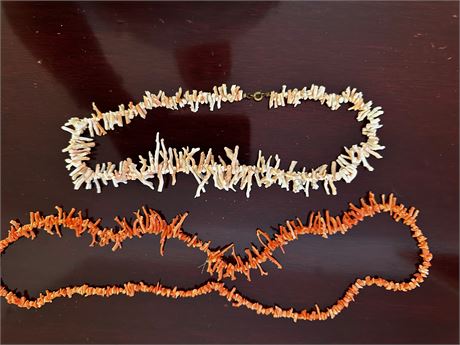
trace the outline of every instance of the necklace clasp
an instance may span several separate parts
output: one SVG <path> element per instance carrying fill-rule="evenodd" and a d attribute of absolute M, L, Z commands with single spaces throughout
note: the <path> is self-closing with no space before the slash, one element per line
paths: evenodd
<path fill-rule="evenodd" d="M 270 92 L 268 92 L 256 91 L 256 92 L 248 94 L 246 94 L 243 96 L 247 99 L 252 99 L 258 102 L 262 100 L 264 97 L 268 97 L 270 96 Z"/>

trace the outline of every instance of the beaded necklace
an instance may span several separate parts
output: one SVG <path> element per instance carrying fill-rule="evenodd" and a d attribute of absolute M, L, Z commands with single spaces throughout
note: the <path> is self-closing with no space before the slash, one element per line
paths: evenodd
<path fill-rule="evenodd" d="M 37 230 L 42 229 L 50 235 L 62 236 L 60 228 L 65 227 L 74 231 L 77 238 L 86 232 L 92 236 L 91 246 L 97 245 L 101 247 L 111 244 L 113 252 L 120 248 L 123 241 L 148 234 L 160 235 L 160 253 L 164 256 L 164 246 L 167 239 L 178 239 L 189 247 L 197 249 L 206 255 L 207 272 L 212 276 L 217 272 L 217 279 L 211 279 L 194 288 L 184 289 L 176 287 L 167 287 L 159 283 L 153 284 L 127 282 L 119 286 L 96 287 L 87 284 L 65 287 L 52 291 L 47 290 L 34 300 L 20 295 L 2 284 L 0 288 L 0 294 L 8 303 L 23 308 L 40 308 L 57 298 L 66 297 L 70 298 L 75 295 L 108 297 L 120 294 L 131 296 L 141 292 L 172 298 L 191 298 L 210 293 L 216 293 L 231 302 L 234 307 L 243 306 L 260 314 L 280 318 L 289 318 L 296 322 L 301 319 L 310 321 L 331 319 L 346 309 L 364 287 L 375 285 L 391 291 L 409 291 L 418 287 L 428 275 L 433 256 L 429 249 L 427 239 L 415 222 L 419 212 L 413 207 L 408 208 L 401 204 L 397 204 L 396 199 L 392 194 L 387 199 L 384 194 L 378 203 L 373 194 L 369 193 L 367 200 L 360 198 L 360 207 L 349 203 L 349 210 L 344 212 L 342 216 L 331 216 L 327 210 L 323 217 L 320 212 L 311 214 L 307 223 L 303 224 L 301 220 L 287 221 L 285 226 L 280 226 L 278 232 L 271 236 L 261 230 L 256 231 L 261 247 L 252 246 L 244 250 L 245 256 L 236 255 L 233 243 L 220 249 L 211 249 L 211 241 L 204 241 L 182 230 L 182 226 L 187 214 L 178 215 L 169 223 L 152 209 L 134 212 L 136 218 L 131 225 L 126 219 L 114 218 L 121 228 L 117 231 L 111 228 L 100 228 L 101 218 L 94 222 L 82 217 L 81 211 L 75 215 L 75 208 L 68 213 L 57 207 L 58 215 L 41 216 L 39 212 L 30 212 L 30 223 L 23 225 L 15 221 L 11 221 L 11 228 L 6 238 L 0 241 L 0 255 L 4 253 L 9 246 L 24 237 L 34 240 Z M 258 268 L 262 276 L 268 274 L 260 265 L 270 260 L 281 270 L 281 265 L 273 256 L 273 252 L 279 248 L 284 252 L 283 247 L 306 233 L 326 238 L 339 232 L 344 234 L 360 222 L 381 212 L 389 214 L 395 222 L 401 221 L 408 227 L 419 248 L 422 261 L 409 279 L 401 282 L 396 282 L 384 278 L 367 276 L 355 280 L 342 297 L 334 305 L 321 309 L 316 303 L 313 308 L 298 310 L 276 306 L 269 307 L 246 297 L 239 293 L 235 287 L 230 288 L 221 280 L 228 277 L 235 281 L 237 273 L 243 274 L 250 280 L 250 271 Z M 224 255 L 232 248 L 231 256 Z"/>
<path fill-rule="evenodd" d="M 72 117 L 61 128 L 71 134 L 68 146 L 61 151 L 69 153 L 69 157 L 65 161 L 76 190 L 85 185 L 86 189 L 96 188 L 97 192 L 101 193 L 101 186 L 111 182 L 116 187 L 121 184 L 135 179 L 154 190 L 152 179 L 158 178 L 157 191 L 162 192 L 164 185 L 164 175 L 171 175 L 171 184 L 176 185 L 176 173 L 192 174 L 198 183 L 195 197 L 200 196 L 209 182 L 213 181 L 215 187 L 221 190 L 234 190 L 238 185 L 241 190 L 245 190 L 248 198 L 254 181 L 258 187 L 269 187 L 276 183 L 282 188 L 295 193 L 304 192 L 308 197 L 310 188 L 318 189 L 321 182 L 327 194 L 337 195 L 336 182 L 342 180 L 349 183 L 356 177 L 360 164 L 372 171 L 372 166 L 367 162 L 370 156 L 382 158 L 378 151 L 386 148 L 378 143 L 377 130 L 382 127 L 379 116 L 383 114 L 382 107 L 372 107 L 372 101 L 365 102 L 362 93 L 349 87 L 339 94 L 327 93 L 324 86 L 313 85 L 299 89 L 287 89 L 284 84 L 281 91 L 261 92 L 247 94 L 238 86 L 232 85 L 228 91 L 226 84 L 214 87 L 212 92 L 207 92 L 194 90 L 183 93 L 181 88 L 172 96 L 167 96 L 161 89 L 156 95 L 146 91 L 142 101 L 135 105 L 131 102 L 127 107 L 120 105 L 117 111 L 101 112 L 94 103 L 91 117 L 82 118 Z M 307 100 L 318 101 L 333 110 L 339 109 L 343 103 L 352 103 L 348 110 L 357 111 L 356 121 L 366 123 L 361 132 L 368 140 L 348 147 L 343 147 L 345 151 L 329 164 L 323 164 L 316 168 L 295 170 L 297 162 L 293 160 L 287 170 L 281 169 L 279 155 L 265 157 L 260 150 L 256 165 L 243 165 L 238 160 L 238 145 L 233 149 L 225 148 L 225 159 L 220 156 L 216 159 L 211 150 L 204 152 L 197 148 L 185 148 L 179 149 L 168 147 L 157 132 L 155 149 L 144 156 L 140 155 L 137 164 L 129 157 L 116 164 L 111 162 L 97 163 L 94 169 L 88 165 L 92 148 L 96 145 L 94 140 L 95 136 L 104 136 L 109 131 L 129 124 L 137 117 L 146 118 L 147 110 L 160 107 L 175 110 L 188 106 L 192 112 L 197 112 L 200 105 L 207 105 L 211 111 L 221 108 L 222 103 L 231 103 L 249 99 L 260 101 L 265 97 L 269 98 L 269 109 L 291 105 L 295 107 Z"/>
<path fill-rule="evenodd" d="M 85 185 L 86 190 L 95 187 L 99 194 L 102 186 L 111 182 L 116 188 L 121 183 L 137 180 L 154 190 L 153 179 L 158 179 L 157 191 L 163 191 L 165 175 L 171 175 L 171 184 L 175 186 L 177 173 L 193 174 L 198 184 L 195 197 L 206 191 L 205 187 L 211 180 L 219 190 L 234 190 L 238 186 L 249 198 L 253 182 L 259 187 L 269 187 L 276 184 L 289 191 L 302 192 L 309 197 L 309 188 L 318 189 L 321 183 L 326 193 L 336 195 L 335 182 L 343 180 L 349 184 L 356 176 L 360 165 L 373 170 L 368 161 L 369 156 L 383 158 L 378 152 L 386 148 L 378 143 L 377 130 L 382 127 L 379 116 L 383 114 L 381 107 L 372 107 L 372 101 L 365 102 L 362 93 L 349 87 L 339 94 L 327 93 L 324 86 L 313 85 L 308 89 L 288 89 L 284 85 L 281 91 L 246 93 L 238 86 L 232 85 L 228 91 L 225 83 L 209 92 L 193 90 L 183 93 L 181 88 L 171 97 L 160 90 L 157 95 L 146 91 L 142 101 L 136 104 L 120 105 L 117 111 L 101 112 L 94 103 L 91 117 L 69 119 L 62 128 L 71 134 L 68 146 L 61 151 L 69 153 L 66 167 L 76 190 Z M 136 212 L 133 223 L 114 217 L 120 229 L 100 227 L 101 219 L 92 221 L 73 209 L 68 213 L 57 206 L 58 215 L 43 216 L 38 212 L 30 212 L 30 223 L 24 225 L 12 220 L 8 236 L 0 242 L 1 256 L 9 246 L 23 237 L 33 240 L 39 230 L 61 237 L 61 227 L 73 230 L 77 238 L 86 233 L 93 237 L 90 246 L 113 245 L 112 250 L 120 249 L 125 240 L 150 234 L 160 236 L 160 255 L 164 255 L 166 240 L 176 239 L 206 255 L 206 270 L 210 276 L 209 280 L 193 288 L 185 289 L 141 282 L 127 282 L 122 285 L 99 287 L 88 285 L 70 286 L 42 293 L 36 299 L 22 296 L 1 283 L 0 294 L 8 303 L 23 308 L 40 308 L 57 298 L 77 296 L 109 296 L 121 294 L 132 296 L 141 292 L 172 298 L 191 298 L 205 294 L 216 293 L 231 302 L 234 307 L 245 307 L 259 314 L 280 318 L 311 321 L 332 319 L 349 306 L 363 287 L 375 285 L 394 292 L 416 289 L 427 278 L 433 256 L 429 249 L 427 239 L 416 224 L 417 210 L 397 203 L 392 193 L 387 199 L 384 194 L 378 203 L 371 192 L 367 199 L 361 198 L 359 207 L 350 203 L 349 209 L 340 216 L 331 216 L 329 211 L 312 213 L 305 224 L 298 218 L 279 227 L 278 232 L 271 236 L 258 228 L 256 234 L 261 246 L 244 249 L 244 255 L 236 254 L 234 243 L 220 248 L 212 248 L 210 243 L 186 232 L 181 228 L 188 213 L 177 216 L 169 223 L 153 210 L 144 208 Z M 265 157 L 260 150 L 256 165 L 243 165 L 238 160 L 238 145 L 233 149 L 225 148 L 225 158 L 213 155 L 212 150 L 203 153 L 199 148 L 170 148 L 157 132 L 153 153 L 149 151 L 145 157 L 140 155 L 137 164 L 129 157 L 116 164 L 111 162 L 97 163 L 94 169 L 89 166 L 91 150 L 96 146 L 95 137 L 106 135 L 108 131 L 128 125 L 137 117 L 146 118 L 147 110 L 160 107 L 175 110 L 188 106 L 192 112 L 197 112 L 200 105 L 206 104 L 211 111 L 221 108 L 222 103 L 231 103 L 249 99 L 260 101 L 267 97 L 269 109 L 291 105 L 295 107 L 305 100 L 316 100 L 336 111 L 343 103 L 352 103 L 348 110 L 357 111 L 357 122 L 366 121 L 361 133 L 368 139 L 348 148 L 333 161 L 310 170 L 296 170 L 297 161 L 292 161 L 287 170 L 281 169 L 279 155 Z M 250 281 L 252 270 L 258 270 L 263 277 L 269 274 L 261 266 L 269 261 L 282 270 L 282 266 L 273 253 L 279 248 L 284 254 L 284 246 L 306 234 L 328 237 L 337 233 L 345 233 L 364 219 L 383 212 L 388 213 L 396 223 L 400 221 L 408 227 L 419 248 L 422 261 L 409 279 L 397 282 L 380 277 L 367 276 L 356 279 L 336 303 L 321 309 L 318 305 L 300 310 L 264 305 L 239 293 L 235 287 L 228 287 L 224 279 L 236 280 L 240 274 Z"/>

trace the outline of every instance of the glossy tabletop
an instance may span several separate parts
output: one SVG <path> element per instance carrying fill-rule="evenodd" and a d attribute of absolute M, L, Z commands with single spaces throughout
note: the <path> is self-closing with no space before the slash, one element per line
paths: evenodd
<path fill-rule="evenodd" d="M 168 219 L 183 211 L 191 211 L 183 229 L 219 246 L 234 242 L 240 250 L 257 241 L 256 228 L 271 232 L 287 219 L 306 218 L 310 211 L 327 209 L 336 214 L 369 192 L 395 194 L 403 204 L 421 209 L 418 221 L 435 256 L 428 280 L 414 291 L 395 293 L 376 287 L 365 288 L 350 307 L 333 320 L 322 322 L 298 322 L 261 316 L 244 308 L 236 308 L 215 294 L 181 301 L 148 295 L 60 299 L 38 310 L 19 309 L 1 301 L 1 343 L 458 343 L 458 334 L 458 214 L 458 81 L 458 2 L 214 2 L 188 3 L 2 2 L 1 98 L 1 235 L 6 236 L 11 218 L 28 223 L 30 210 L 54 214 L 54 206 L 82 209 L 91 219 L 102 217 L 105 226 L 114 226 L 113 216 L 128 217 L 143 204 L 156 209 Z M 158 193 L 137 182 L 103 188 L 101 195 L 92 190 L 74 190 L 64 163 L 68 134 L 60 129 L 70 116 L 89 117 L 93 100 L 102 111 L 116 110 L 119 104 L 140 100 L 144 91 L 174 93 L 177 88 L 207 90 L 222 83 L 240 85 L 245 91 L 280 90 L 283 84 L 291 88 L 322 84 L 331 92 L 342 92 L 349 84 L 385 110 L 379 135 L 384 146 L 383 159 L 370 159 L 374 172 L 361 167 L 353 183 L 337 182 L 338 196 L 327 196 L 322 188 L 307 197 L 278 188 L 254 188 L 248 200 L 243 191 L 225 192 L 209 186 L 201 197 L 194 198 L 196 182 L 192 176 L 180 175 L 177 185 Z M 239 145 L 242 163 L 255 164 L 259 148 L 267 155 L 278 153 L 286 169 L 292 159 L 309 168 L 334 160 L 344 147 L 362 141 L 360 125 L 345 107 L 333 112 L 316 102 L 268 110 L 267 102 L 246 101 L 224 105 L 220 111 L 150 110 L 146 120 L 139 119 L 99 140 L 92 162 L 135 158 L 153 148 L 155 132 L 159 131 L 169 146 L 211 148 L 220 155 L 225 147 Z M 418 262 L 418 251 L 408 229 L 382 214 L 361 223 L 346 234 L 328 238 L 305 236 L 274 254 L 284 267 L 280 271 L 271 262 L 264 265 L 269 275 L 262 277 L 254 271 L 251 284 L 242 278 L 228 283 L 252 299 L 268 305 L 299 308 L 332 305 L 354 279 L 370 274 L 401 281 L 412 274 Z M 62 239 L 40 234 L 35 241 L 22 240 L 7 250 L 1 260 L 3 285 L 32 297 L 45 290 L 85 283 L 104 285 L 135 281 L 192 287 L 210 279 L 201 269 L 205 256 L 175 240 L 167 241 L 165 257 L 159 254 L 159 237 L 150 236 L 125 242 L 122 250 L 112 252 L 109 247 L 91 249 L 89 236 L 78 238 L 65 231 Z"/>

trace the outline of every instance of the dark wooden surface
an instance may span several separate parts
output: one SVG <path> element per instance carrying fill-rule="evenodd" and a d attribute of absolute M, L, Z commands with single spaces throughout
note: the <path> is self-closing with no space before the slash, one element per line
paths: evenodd
<path fill-rule="evenodd" d="M 255 228 L 268 229 L 297 216 L 305 218 L 310 210 L 329 209 L 338 212 L 370 191 L 396 194 L 404 204 L 420 208 L 419 222 L 435 254 L 430 278 L 416 291 L 395 294 L 375 287 L 365 289 L 353 305 L 333 321 L 312 323 L 270 319 L 244 309 L 234 309 L 222 298 L 212 295 L 189 300 L 172 300 L 151 296 L 61 299 L 39 310 L 21 310 L 2 301 L 1 343 L 153 343 L 157 342 L 336 343 L 458 343 L 458 2 L 340 2 L 131 3 L 2 3 L 2 237 L 11 218 L 27 222 L 29 209 L 52 213 L 54 205 L 84 209 L 92 218 L 103 217 L 106 225 L 113 225 L 112 216 L 128 216 L 142 204 L 155 208 L 168 218 L 187 210 L 191 212 L 184 229 L 220 245 L 235 242 L 240 249 L 256 241 Z M 206 90 L 223 82 L 240 84 L 246 91 L 279 89 L 283 83 L 295 88 L 318 82 L 334 93 L 353 85 L 385 110 L 380 136 L 386 148 L 383 160 L 370 160 L 376 171 L 361 169 L 352 184 L 338 183 L 339 195 L 332 198 L 317 190 L 309 198 L 277 188 L 255 189 L 247 200 L 243 192 L 223 192 L 210 187 L 202 197 L 194 199 L 195 179 L 181 175 L 178 184 L 160 194 L 134 182 L 117 188 L 107 187 L 100 196 L 93 191 L 73 191 L 61 151 L 69 137 L 59 127 L 71 116 L 88 116 L 92 100 L 103 110 L 116 109 L 118 104 L 140 99 L 144 90 L 173 92 L 179 86 Z M 267 111 L 267 104 L 245 101 L 214 112 L 152 111 L 147 120 L 139 121 L 102 139 L 94 157 L 99 160 L 118 160 L 145 152 L 152 147 L 157 129 L 171 146 L 198 146 L 222 152 L 224 146 L 239 144 L 246 163 L 254 162 L 259 148 L 268 154 L 280 153 L 285 167 L 292 158 L 309 167 L 334 159 L 344 145 L 356 144 L 362 138 L 353 113 L 342 110 L 331 112 L 317 104 L 306 103 L 299 107 Z M 282 271 L 267 263 L 268 277 L 255 276 L 252 284 L 240 280 L 228 283 L 260 302 L 299 308 L 317 303 L 322 306 L 332 304 L 354 278 L 368 274 L 402 280 L 413 272 L 418 261 L 416 247 L 406 228 L 382 215 L 362 223 L 347 235 L 326 239 L 306 237 L 287 247 L 286 255 L 276 255 L 285 267 Z M 159 256 L 158 237 L 148 237 L 126 243 L 121 251 L 88 247 L 89 238 L 75 239 L 69 232 L 63 239 L 41 236 L 34 241 L 20 241 L 2 257 L 2 282 L 33 297 L 41 291 L 84 282 L 101 285 L 140 280 L 191 287 L 209 279 L 199 268 L 205 257 L 175 241 L 168 241 L 164 258 Z"/>

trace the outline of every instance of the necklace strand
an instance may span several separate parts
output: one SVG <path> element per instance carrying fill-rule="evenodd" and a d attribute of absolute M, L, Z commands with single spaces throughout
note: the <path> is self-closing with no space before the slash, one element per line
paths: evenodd
<path fill-rule="evenodd" d="M 0 241 L 0 255 L 11 245 L 22 238 L 34 239 L 36 230 L 42 229 L 50 235 L 62 236 L 60 227 L 73 229 L 77 238 L 86 232 L 92 236 L 91 246 L 98 245 L 102 247 L 114 243 L 112 250 L 116 251 L 124 240 L 148 234 L 160 235 L 160 254 L 164 254 L 165 240 L 173 238 L 182 241 L 188 246 L 206 253 L 207 272 L 211 275 L 218 273 L 217 281 L 209 280 L 200 286 L 192 289 L 171 288 L 158 283 L 154 285 L 128 282 L 120 286 L 114 285 L 103 287 L 97 287 L 86 284 L 61 288 L 53 291 L 46 290 L 45 294 L 41 293 L 37 299 L 30 299 L 19 295 L 2 284 L 0 288 L 0 296 L 4 297 L 8 303 L 23 308 L 40 308 L 57 298 L 81 295 L 86 297 L 95 295 L 107 297 L 120 294 L 132 296 L 136 293 L 142 292 L 172 298 L 190 298 L 211 293 L 216 293 L 230 301 L 234 307 L 243 306 L 259 314 L 271 316 L 275 318 L 289 318 L 293 320 L 325 320 L 336 316 L 349 306 L 362 288 L 374 285 L 393 291 L 407 291 L 415 289 L 427 278 L 433 256 L 429 249 L 427 239 L 416 224 L 416 219 L 419 212 L 414 207 L 408 208 L 401 204 L 397 204 L 396 199 L 392 194 L 387 198 L 383 195 L 380 203 L 375 200 L 374 194 L 370 193 L 367 199 L 360 199 L 361 206 L 357 207 L 351 203 L 342 216 L 331 217 L 328 210 L 323 217 L 320 212 L 311 214 L 307 225 L 298 220 L 286 222 L 286 227 L 280 225 L 278 233 L 271 237 L 260 229 L 256 232 L 263 249 L 253 246 L 244 250 L 247 256 L 243 257 L 235 254 L 233 243 L 221 249 L 210 249 L 211 241 L 204 241 L 183 231 L 182 226 L 187 214 L 178 215 L 169 223 L 152 209 L 134 212 L 135 219 L 131 225 L 124 219 L 114 218 L 121 228 L 117 231 L 111 228 L 100 228 L 101 219 L 94 221 L 83 218 L 81 212 L 74 216 L 75 208 L 68 213 L 57 207 L 58 215 L 41 216 L 39 212 L 30 212 L 30 223 L 23 225 L 13 220 L 7 237 Z M 381 212 L 388 213 L 396 223 L 400 221 L 409 227 L 420 251 L 421 262 L 408 281 L 396 282 L 379 277 L 366 276 L 355 280 L 340 299 L 333 305 L 321 310 L 317 304 L 313 308 L 297 311 L 276 306 L 268 307 L 249 299 L 238 293 L 235 287 L 230 289 L 220 280 L 227 277 L 235 278 L 235 272 L 242 273 L 250 280 L 249 270 L 259 268 L 262 275 L 267 275 L 260 265 L 270 259 L 281 269 L 281 264 L 271 255 L 278 247 L 284 252 L 283 246 L 305 234 L 319 235 L 326 238 L 339 232 L 343 234 L 360 222 Z M 223 256 L 231 247 L 233 250 L 232 257 Z"/>
<path fill-rule="evenodd" d="M 362 93 L 349 87 L 339 94 L 327 93 L 325 87 L 312 84 L 310 88 L 294 89 L 287 89 L 285 84 L 280 92 L 246 94 L 239 86 L 233 85 L 228 91 L 225 83 L 209 92 L 193 90 L 183 93 L 181 88 L 172 96 L 167 96 L 160 90 L 156 95 L 146 91 L 142 101 L 134 105 L 131 101 L 127 107 L 120 105 L 117 111 L 101 112 L 94 103 L 92 117 L 82 118 L 72 117 L 61 128 L 71 134 L 68 146 L 61 151 L 69 153 L 69 158 L 65 159 L 67 169 L 77 191 L 83 184 L 87 190 L 95 187 L 100 194 L 102 185 L 107 185 L 111 181 L 114 186 L 136 179 L 153 190 L 155 185 L 150 180 L 158 178 L 157 192 L 164 189 L 165 175 L 171 175 L 171 184 L 176 185 L 176 173 L 192 174 L 198 183 L 195 197 L 199 197 L 209 182 L 213 180 L 215 188 L 235 191 L 238 186 L 242 190 L 246 189 L 246 196 L 249 197 L 254 180 L 258 187 L 267 188 L 276 184 L 289 191 L 302 192 L 308 197 L 310 188 L 316 190 L 322 184 L 327 194 L 337 195 L 336 182 L 342 180 L 349 183 L 356 177 L 358 167 L 362 165 L 372 172 L 373 168 L 367 160 L 371 156 L 382 158 L 378 151 L 386 148 L 378 143 L 377 130 L 382 127 L 379 116 L 383 114 L 382 107 L 372 107 L 372 101 L 365 102 Z M 310 100 L 318 101 L 333 110 L 339 109 L 343 103 L 352 103 L 348 110 L 357 111 L 357 122 L 368 121 L 362 129 L 362 134 L 367 137 L 367 141 L 344 148 L 345 152 L 329 164 L 323 164 L 317 168 L 296 170 L 297 161 L 292 161 L 287 171 L 280 168 L 281 161 L 279 155 L 265 157 L 259 149 L 256 165 L 241 165 L 238 159 L 238 145 L 233 149 L 225 148 L 225 158 L 214 156 L 210 148 L 206 153 L 198 148 L 185 148 L 179 149 L 168 147 L 157 132 L 154 152 L 149 151 L 146 157 L 140 155 L 137 163 L 128 157 L 117 164 L 110 162 L 96 164 L 94 169 L 88 165 L 92 148 L 96 147 L 95 136 L 104 136 L 109 131 L 130 124 L 135 117 L 146 118 L 147 110 L 161 107 L 174 110 L 188 106 L 192 112 L 197 112 L 200 105 L 207 105 L 211 111 L 221 108 L 222 103 L 234 103 L 248 98 L 260 101 L 264 97 L 269 97 L 269 109 L 291 105 L 295 107 L 303 101 Z M 90 136 L 83 136 L 87 131 Z"/>

